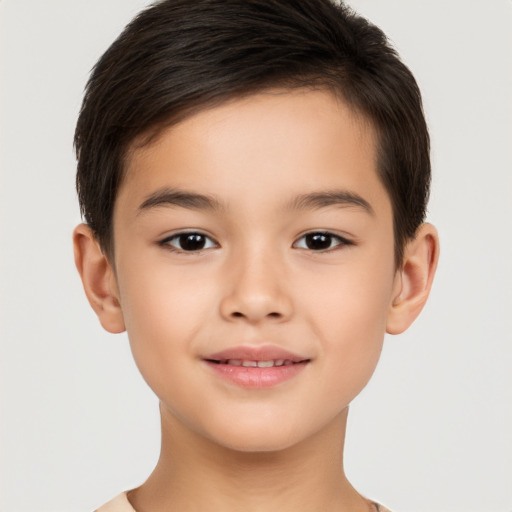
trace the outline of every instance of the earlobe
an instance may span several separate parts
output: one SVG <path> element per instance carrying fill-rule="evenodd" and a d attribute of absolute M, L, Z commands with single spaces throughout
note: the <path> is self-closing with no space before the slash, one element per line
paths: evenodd
<path fill-rule="evenodd" d="M 75 263 L 83 284 L 85 292 L 91 306 L 97 315 L 103 327 L 111 333 L 118 333 L 123 332 L 125 328 L 114 271 L 110 263 L 100 247 L 90 227 L 85 224 L 81 224 L 74 229 L 73 239 Z"/>
<path fill-rule="evenodd" d="M 437 266 L 439 254 L 439 241 L 437 231 L 433 225 L 423 224 L 418 230 L 414 239 L 405 246 L 403 265 L 396 275 L 394 292 L 388 313 L 386 331 L 390 334 L 398 334 L 404 331 L 412 324 L 423 308 L 429 295 Z"/>

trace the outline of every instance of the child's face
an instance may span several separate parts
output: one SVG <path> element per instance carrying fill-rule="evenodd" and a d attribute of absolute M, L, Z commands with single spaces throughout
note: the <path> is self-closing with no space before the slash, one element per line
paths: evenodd
<path fill-rule="evenodd" d="M 220 444 L 240 450 L 279 450 L 305 439 L 339 419 L 350 402 L 367 383 L 379 358 L 389 310 L 400 285 L 394 266 L 394 242 L 391 202 L 376 173 L 375 137 L 372 128 L 326 91 L 273 91 L 238 100 L 202 112 L 165 131 L 155 144 L 134 151 L 116 202 L 114 217 L 115 266 L 119 299 L 136 363 L 148 383 L 161 400 L 164 419 Z M 292 361 L 292 365 L 257 368 L 239 367 L 241 361 Z"/>

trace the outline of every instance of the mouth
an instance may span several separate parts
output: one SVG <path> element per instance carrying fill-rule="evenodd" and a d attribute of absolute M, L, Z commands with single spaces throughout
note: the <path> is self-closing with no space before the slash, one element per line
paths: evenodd
<path fill-rule="evenodd" d="M 286 366 L 292 366 L 290 365 L 305 363 L 309 361 L 309 359 L 298 360 L 296 361 L 289 359 L 263 360 L 253 360 L 231 359 L 215 360 L 217 359 L 206 359 L 206 361 L 215 364 L 224 365 L 228 365 L 249 368 L 268 368 Z"/>
<path fill-rule="evenodd" d="M 261 365 L 263 367 L 281 366 L 299 363 L 309 360 L 307 357 L 294 353 L 275 345 L 266 344 L 257 346 L 251 345 L 245 345 L 229 348 L 206 356 L 205 360 L 219 364 L 229 364 L 237 366 L 254 367 Z"/>
<path fill-rule="evenodd" d="M 274 387 L 300 374 L 312 360 L 273 346 L 264 346 L 262 347 L 237 347 L 213 354 L 203 359 L 215 375 L 232 384 L 249 389 L 261 389 Z"/>

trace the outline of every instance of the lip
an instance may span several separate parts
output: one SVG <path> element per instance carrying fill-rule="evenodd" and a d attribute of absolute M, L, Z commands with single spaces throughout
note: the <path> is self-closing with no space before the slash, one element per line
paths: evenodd
<path fill-rule="evenodd" d="M 241 387 L 251 389 L 264 389 L 273 387 L 294 377 L 304 370 L 310 361 L 310 359 L 275 346 L 268 345 L 258 347 L 242 346 L 230 348 L 207 356 L 203 359 L 210 369 L 219 377 Z M 277 361 L 280 366 L 262 367 L 254 366 L 249 367 L 240 365 L 241 361 L 261 362 L 270 361 Z M 238 361 L 232 365 L 230 361 Z"/>
<path fill-rule="evenodd" d="M 255 347 L 246 345 L 247 346 L 241 346 L 229 348 L 219 352 L 209 355 L 203 359 L 207 360 L 224 361 L 232 359 L 237 360 L 269 361 L 270 360 L 289 360 L 295 363 L 309 359 L 307 358 L 273 345 L 263 345 Z"/>

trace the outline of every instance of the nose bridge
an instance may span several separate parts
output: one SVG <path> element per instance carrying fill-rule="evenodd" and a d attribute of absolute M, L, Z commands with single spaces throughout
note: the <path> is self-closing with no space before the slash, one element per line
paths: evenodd
<path fill-rule="evenodd" d="M 251 243 L 235 251 L 226 263 L 228 267 L 228 285 L 221 302 L 221 312 L 223 316 L 231 320 L 236 319 L 243 319 L 252 323 L 261 321 L 265 319 L 282 320 L 289 318 L 292 311 L 291 297 L 287 294 L 285 265 L 278 247 L 272 247 L 273 244 Z"/>

